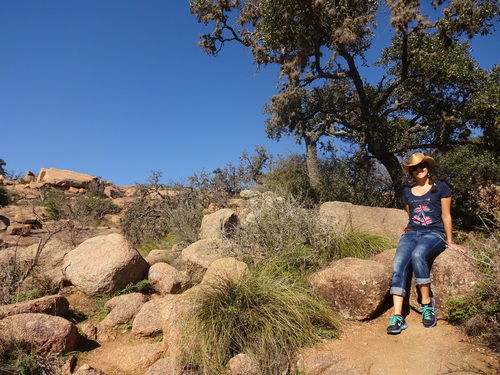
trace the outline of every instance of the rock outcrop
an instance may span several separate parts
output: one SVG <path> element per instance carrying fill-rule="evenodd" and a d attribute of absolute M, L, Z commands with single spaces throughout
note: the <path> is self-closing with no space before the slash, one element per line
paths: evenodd
<path fill-rule="evenodd" d="M 53 168 L 45 169 L 47 168 L 42 168 L 39 173 L 37 178 L 37 182 L 59 187 L 67 188 L 71 187 L 76 188 L 88 188 L 92 183 L 96 183 L 99 179 L 97 177 L 87 174 Z"/>

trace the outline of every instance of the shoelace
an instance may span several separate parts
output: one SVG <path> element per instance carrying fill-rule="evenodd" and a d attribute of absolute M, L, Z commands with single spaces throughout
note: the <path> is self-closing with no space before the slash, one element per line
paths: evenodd
<path fill-rule="evenodd" d="M 399 325 L 403 323 L 403 318 L 400 316 L 391 316 L 390 319 L 390 325 Z"/>
<path fill-rule="evenodd" d="M 432 319 L 433 317 L 434 314 L 435 316 L 436 309 L 435 307 L 427 306 L 423 306 L 419 308 L 419 312 L 421 312 L 423 317 L 423 319 Z"/>

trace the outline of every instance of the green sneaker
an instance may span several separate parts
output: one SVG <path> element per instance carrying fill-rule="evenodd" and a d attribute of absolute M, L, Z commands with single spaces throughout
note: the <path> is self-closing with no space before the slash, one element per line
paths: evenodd
<path fill-rule="evenodd" d="M 388 327 L 387 328 L 387 333 L 390 334 L 399 334 L 402 330 L 407 328 L 408 326 L 404 319 L 401 315 L 395 315 L 390 317 L 390 323 Z"/>
<path fill-rule="evenodd" d="M 435 307 L 436 304 L 434 299 L 432 298 L 431 297 L 431 302 L 427 305 L 423 305 L 419 310 L 422 314 L 422 323 L 424 327 L 429 328 L 434 327 L 437 323 L 437 318 L 436 313 L 437 309 Z"/>

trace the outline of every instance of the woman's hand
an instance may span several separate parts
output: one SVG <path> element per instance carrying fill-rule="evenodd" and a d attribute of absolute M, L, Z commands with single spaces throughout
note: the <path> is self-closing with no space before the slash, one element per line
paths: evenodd
<path fill-rule="evenodd" d="M 447 248 L 458 251 L 462 254 L 465 254 L 467 251 L 465 249 L 458 245 L 454 243 L 447 243 Z"/>

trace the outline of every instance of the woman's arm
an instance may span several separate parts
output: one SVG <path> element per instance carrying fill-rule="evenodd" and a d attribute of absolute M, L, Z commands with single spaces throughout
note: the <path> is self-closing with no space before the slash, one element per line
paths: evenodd
<path fill-rule="evenodd" d="M 445 236 L 446 234 L 447 247 L 455 249 L 462 253 L 466 252 L 464 249 L 454 243 L 452 237 L 452 228 L 451 205 L 451 197 L 446 197 L 441 199 L 441 203 L 442 211 L 441 215 L 444 226 Z"/>

